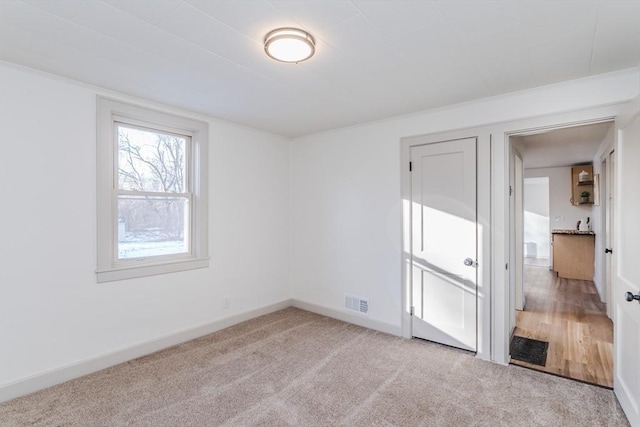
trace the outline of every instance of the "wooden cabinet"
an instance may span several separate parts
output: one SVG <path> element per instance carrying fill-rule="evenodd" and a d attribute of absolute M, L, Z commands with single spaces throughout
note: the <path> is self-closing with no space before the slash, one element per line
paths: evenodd
<path fill-rule="evenodd" d="M 594 257 L 595 235 L 591 232 L 555 232 L 552 234 L 553 256 L 553 270 L 557 273 L 559 277 L 582 280 L 594 280 Z"/>
<path fill-rule="evenodd" d="M 590 163 L 584 165 L 579 165 L 571 168 L 571 182 L 572 194 L 571 203 L 574 205 L 579 205 L 594 204 L 594 182 L 593 167 Z M 580 175 L 584 170 L 588 175 L 587 179 L 580 180 Z M 584 198 L 580 195 L 584 192 L 588 192 L 590 196 Z"/>

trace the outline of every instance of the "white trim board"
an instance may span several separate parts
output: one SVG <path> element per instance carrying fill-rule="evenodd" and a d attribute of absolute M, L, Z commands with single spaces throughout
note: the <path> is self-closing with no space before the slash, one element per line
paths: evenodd
<path fill-rule="evenodd" d="M 178 332 L 151 339 L 138 344 L 83 360 L 4 384 L 0 388 L 0 402 L 2 402 L 38 391 L 109 367 L 171 347 L 218 331 L 248 320 L 293 306 L 292 300 L 287 299 L 279 302 L 219 319 L 209 323 L 197 326 Z"/>
<path fill-rule="evenodd" d="M 366 328 L 397 336 L 402 336 L 402 329 L 401 325 L 395 325 L 372 319 L 366 316 L 357 314 L 352 314 L 344 310 L 335 309 L 296 299 L 292 299 L 291 302 L 293 307 L 339 320 Z"/>

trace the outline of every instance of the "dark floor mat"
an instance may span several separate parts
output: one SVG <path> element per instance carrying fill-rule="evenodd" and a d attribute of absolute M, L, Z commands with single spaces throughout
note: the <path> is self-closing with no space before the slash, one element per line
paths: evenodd
<path fill-rule="evenodd" d="M 541 366 L 545 366 L 546 362 L 548 348 L 549 344 L 548 342 L 531 339 L 518 336 L 513 336 L 510 347 L 511 357 L 513 359 Z"/>

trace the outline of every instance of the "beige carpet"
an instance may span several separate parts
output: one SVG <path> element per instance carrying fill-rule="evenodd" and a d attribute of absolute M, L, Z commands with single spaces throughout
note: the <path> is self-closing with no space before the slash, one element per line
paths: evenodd
<path fill-rule="evenodd" d="M 297 309 L 290 308 L 240 324 L 217 333 L 26 396 L 0 405 L 1 426 L 34 425 L 50 426 L 57 425 L 106 426 L 121 425 L 166 426 L 248 425 L 464 426 L 628 426 L 612 391 L 513 366 L 506 367 L 478 360 L 468 353 L 418 340 L 408 340 L 369 330 Z"/>

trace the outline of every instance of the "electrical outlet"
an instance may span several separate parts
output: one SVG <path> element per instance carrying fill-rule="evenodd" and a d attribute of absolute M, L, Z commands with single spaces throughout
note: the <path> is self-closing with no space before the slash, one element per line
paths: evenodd
<path fill-rule="evenodd" d="M 223 309 L 227 309 L 230 308 L 230 304 L 229 297 L 225 296 L 222 301 L 222 307 Z"/>
<path fill-rule="evenodd" d="M 554 221 L 557 222 L 563 222 L 565 221 L 565 217 L 563 216 L 555 216 Z"/>

